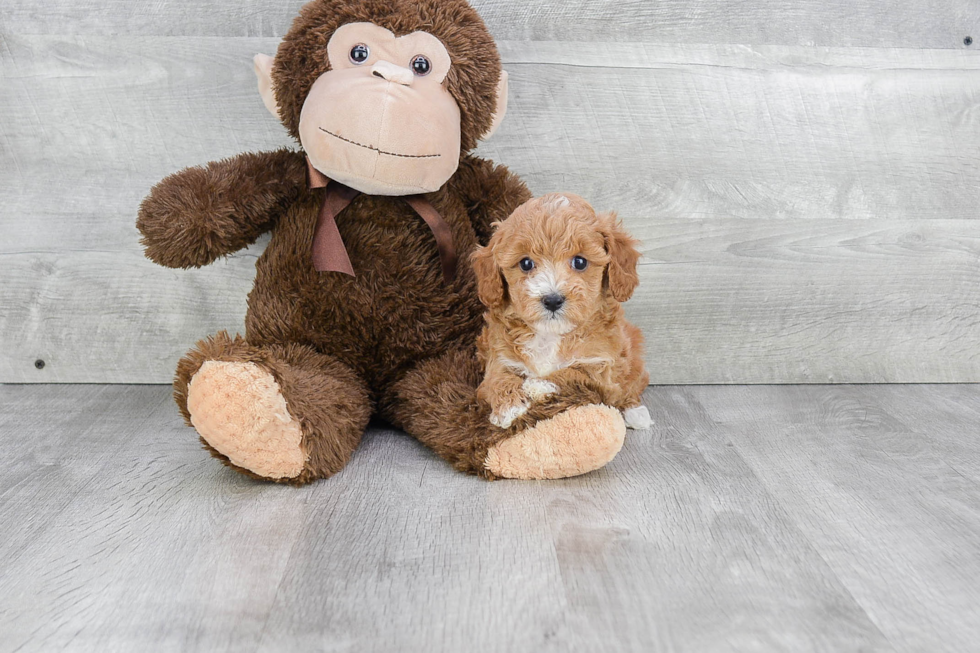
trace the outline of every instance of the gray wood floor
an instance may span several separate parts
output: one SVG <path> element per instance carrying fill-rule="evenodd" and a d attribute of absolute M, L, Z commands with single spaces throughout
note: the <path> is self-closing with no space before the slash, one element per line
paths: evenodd
<path fill-rule="evenodd" d="M 651 431 L 631 433 L 622 454 L 603 471 L 561 482 L 485 482 L 456 473 L 412 440 L 395 432 L 372 429 L 348 469 L 329 481 L 298 489 L 255 483 L 210 461 L 180 421 L 167 388 L 158 386 L 0 386 L 0 650 L 337 651 L 649 651 L 806 650 L 970 651 L 980 644 L 980 386 L 955 386 L 754 386 L 650 388 L 646 399 L 657 424 Z"/>

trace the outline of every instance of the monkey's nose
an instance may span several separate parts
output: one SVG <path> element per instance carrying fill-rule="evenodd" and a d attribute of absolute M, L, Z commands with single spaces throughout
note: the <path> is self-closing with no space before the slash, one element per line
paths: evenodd
<path fill-rule="evenodd" d="M 553 313 L 559 310 L 563 305 L 565 301 L 565 297 L 558 294 L 550 294 L 542 298 L 542 303 L 547 310 Z"/>
<path fill-rule="evenodd" d="M 414 74 L 410 69 L 396 65 L 387 61 L 381 60 L 372 66 L 371 71 L 373 75 L 389 82 L 405 85 L 411 85 L 414 79 Z"/>

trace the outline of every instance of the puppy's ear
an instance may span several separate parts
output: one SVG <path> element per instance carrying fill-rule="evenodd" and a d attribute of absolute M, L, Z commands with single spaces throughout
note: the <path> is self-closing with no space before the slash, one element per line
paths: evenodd
<path fill-rule="evenodd" d="M 611 259 L 606 270 L 605 283 L 614 298 L 620 302 L 625 302 L 631 297 L 639 282 L 637 270 L 637 264 L 640 254 L 636 248 L 639 242 L 631 237 L 625 230 L 615 213 L 609 213 L 602 216 L 603 226 L 602 230 L 605 241 L 605 248 Z"/>
<path fill-rule="evenodd" d="M 495 309 L 503 306 L 505 299 L 505 284 L 502 272 L 494 259 L 491 246 L 477 248 L 471 255 L 471 259 L 477 281 L 479 298 L 488 308 Z"/>

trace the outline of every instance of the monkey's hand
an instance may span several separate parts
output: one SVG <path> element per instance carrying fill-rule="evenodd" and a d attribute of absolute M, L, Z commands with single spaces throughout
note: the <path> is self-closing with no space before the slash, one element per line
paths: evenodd
<path fill-rule="evenodd" d="M 242 154 L 235 157 L 184 170 L 169 176 L 155 186 L 141 204 L 137 222 L 147 257 L 160 265 L 177 268 L 200 267 L 251 244 L 263 233 L 271 229 L 279 215 L 297 198 L 306 185 L 306 163 L 301 153 L 283 149 L 272 152 Z"/>

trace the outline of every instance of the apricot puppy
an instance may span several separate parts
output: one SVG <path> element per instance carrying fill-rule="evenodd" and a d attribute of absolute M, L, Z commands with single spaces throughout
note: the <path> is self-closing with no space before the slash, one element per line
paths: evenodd
<path fill-rule="evenodd" d="M 629 299 L 638 284 L 636 244 L 613 213 L 598 214 L 583 198 L 569 194 L 551 194 L 523 203 L 507 220 L 495 224 L 496 230 L 487 246 L 476 250 L 472 256 L 481 301 L 486 305 L 486 324 L 477 343 L 486 375 L 478 390 L 478 397 L 492 407 L 490 422 L 505 429 L 526 412 L 529 405 L 561 391 L 564 386 L 577 383 L 599 388 L 606 404 L 622 410 L 629 428 L 647 428 L 653 422 L 639 399 L 649 380 L 642 358 L 642 334 L 638 328 L 626 321 L 621 304 Z"/>

